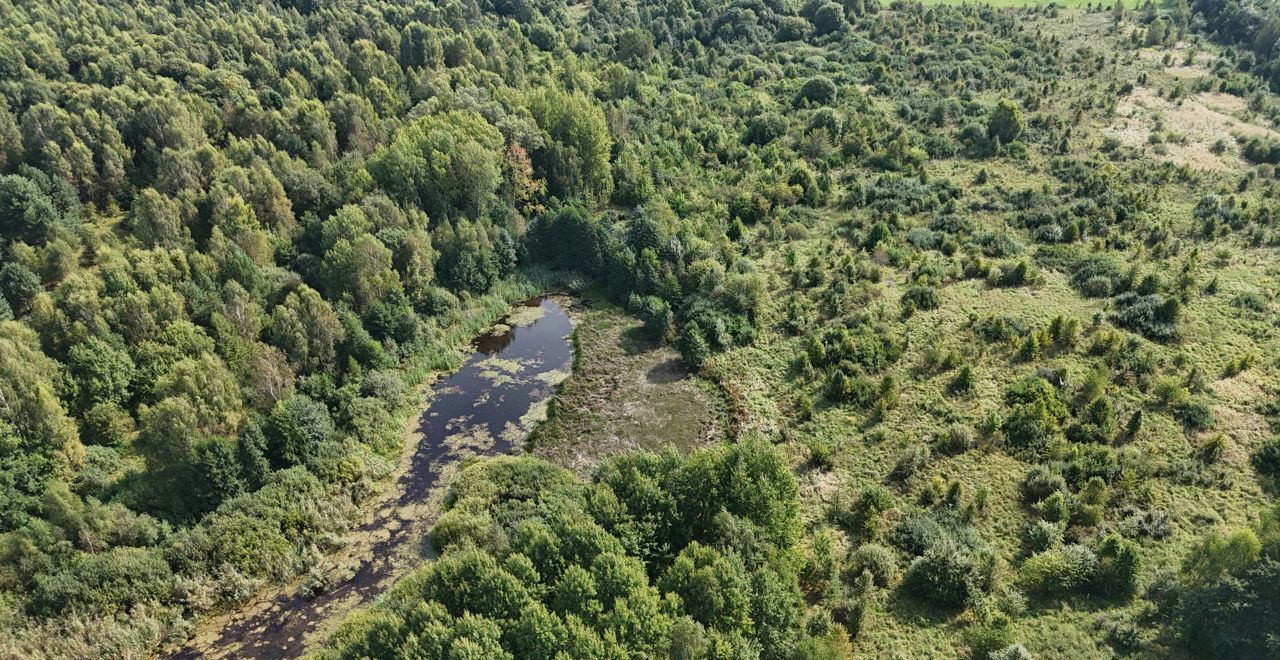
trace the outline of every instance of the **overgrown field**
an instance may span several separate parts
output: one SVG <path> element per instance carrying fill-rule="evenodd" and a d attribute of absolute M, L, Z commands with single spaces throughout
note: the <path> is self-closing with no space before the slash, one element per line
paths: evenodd
<path fill-rule="evenodd" d="M 588 299 L 587 305 L 579 311 L 574 337 L 575 365 L 572 377 L 562 382 L 554 400 L 550 418 L 541 424 L 529 441 L 529 453 L 588 475 L 604 459 L 620 453 L 643 451 L 660 452 L 669 449 L 684 453 L 698 447 L 724 441 L 728 430 L 723 401 L 713 385 L 690 374 L 676 351 L 647 337 L 640 322 L 615 306 Z"/>

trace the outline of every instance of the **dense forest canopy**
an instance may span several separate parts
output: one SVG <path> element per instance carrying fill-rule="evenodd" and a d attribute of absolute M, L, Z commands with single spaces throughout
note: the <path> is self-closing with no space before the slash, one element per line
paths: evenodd
<path fill-rule="evenodd" d="M 457 345 L 512 301 L 556 285 L 623 306 L 729 400 L 735 442 L 694 452 L 617 456 L 584 475 L 526 456 L 468 466 L 432 539 L 441 556 L 345 624 L 321 656 L 797 658 L 932 652 L 1015 659 L 1056 644 L 1076 655 L 1263 657 L 1280 654 L 1280 509 L 1280 366 L 1276 365 L 1280 226 L 1280 9 L 1263 0 L 1008 9 L 863 0 L 639 2 L 305 0 L 132 3 L 115 0 L 0 1 L 0 656 L 122 657 L 186 639 L 200 615 L 233 607 L 269 583 L 293 580 L 335 547 L 400 457 L 418 383 L 457 362 Z"/>

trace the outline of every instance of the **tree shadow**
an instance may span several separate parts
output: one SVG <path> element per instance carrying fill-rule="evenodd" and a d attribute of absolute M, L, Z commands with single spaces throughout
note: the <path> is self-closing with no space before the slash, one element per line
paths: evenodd
<path fill-rule="evenodd" d="M 963 608 L 948 609 L 939 607 L 903 592 L 900 587 L 888 594 L 884 604 L 884 611 L 898 621 L 915 621 L 929 626 L 940 625 L 950 625 L 957 616 L 963 613 Z"/>
<path fill-rule="evenodd" d="M 622 332 L 620 336 L 620 344 L 625 354 L 629 356 L 633 356 L 649 352 L 658 348 L 660 344 L 649 336 L 644 330 L 643 326 L 635 326 Z"/>
<path fill-rule="evenodd" d="M 687 370 L 679 359 L 674 357 L 663 361 L 655 365 L 646 372 L 646 381 L 652 384 L 670 384 L 684 380 L 687 376 Z"/>

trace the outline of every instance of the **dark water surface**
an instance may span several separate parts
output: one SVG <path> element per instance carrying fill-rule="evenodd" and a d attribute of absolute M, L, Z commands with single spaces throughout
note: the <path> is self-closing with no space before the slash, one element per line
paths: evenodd
<path fill-rule="evenodd" d="M 539 298 L 517 306 L 506 323 L 475 339 L 474 350 L 458 371 L 436 383 L 416 427 L 421 436 L 409 466 L 365 522 L 354 533 L 354 570 L 332 579 L 328 589 L 314 596 L 295 586 L 253 606 L 225 623 L 211 638 L 200 639 L 170 656 L 177 658 L 293 658 L 304 653 L 304 637 L 322 623 L 370 601 L 425 556 L 425 534 L 437 516 L 444 489 L 442 479 L 452 474 L 463 459 L 473 456 L 518 453 L 526 436 L 538 419 L 555 386 L 572 368 L 571 321 L 564 309 L 551 298 Z"/>

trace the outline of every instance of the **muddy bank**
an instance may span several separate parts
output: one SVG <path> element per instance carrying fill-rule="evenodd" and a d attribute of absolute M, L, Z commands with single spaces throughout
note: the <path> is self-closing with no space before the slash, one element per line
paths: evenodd
<path fill-rule="evenodd" d="M 206 623 L 207 630 L 170 658 L 296 658 L 341 615 L 373 599 L 429 554 L 425 536 L 439 511 L 450 479 L 465 458 L 519 452 L 532 426 L 545 417 L 547 403 L 557 383 L 569 375 L 572 363 L 571 320 L 563 304 L 552 298 L 539 298 L 517 306 L 500 324 L 475 339 L 473 352 L 456 372 L 432 385 L 426 407 L 414 424 L 415 447 L 387 492 L 378 498 L 365 522 L 349 534 L 347 547 L 334 558 L 337 565 L 324 573 L 263 596 L 237 612 Z"/>

